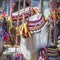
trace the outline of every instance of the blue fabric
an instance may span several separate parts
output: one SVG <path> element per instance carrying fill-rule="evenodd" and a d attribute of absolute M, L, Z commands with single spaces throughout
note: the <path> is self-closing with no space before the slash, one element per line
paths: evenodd
<path fill-rule="evenodd" d="M 17 60 L 21 57 L 16 57 L 15 60 Z"/>
<path fill-rule="evenodd" d="M 7 26 L 3 27 L 2 26 L 3 30 L 5 30 L 6 33 L 7 31 Z"/>
<path fill-rule="evenodd" d="M 8 54 L 7 57 L 9 60 L 13 60 L 13 58 L 12 54 Z"/>

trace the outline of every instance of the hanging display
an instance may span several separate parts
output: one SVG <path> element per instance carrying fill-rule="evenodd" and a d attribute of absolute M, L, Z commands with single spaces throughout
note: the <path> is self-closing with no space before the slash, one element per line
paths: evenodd
<path fill-rule="evenodd" d="M 50 25 L 48 28 L 47 25 L 45 23 L 47 22 L 45 21 L 49 19 L 44 20 L 46 19 L 45 18 L 42 14 L 42 9 L 40 10 L 41 13 L 40 14 L 37 8 L 34 12 L 37 14 L 31 14 L 31 16 L 28 16 L 29 18 L 27 22 L 26 19 L 25 13 L 30 13 L 28 9 L 30 8 L 25 9 L 25 0 L 24 1 L 24 8 L 22 12 L 21 10 L 22 14 L 21 12 L 22 16 L 20 16 L 20 10 L 18 10 L 18 12 L 13 13 L 13 14 L 12 18 L 14 16 L 15 19 L 17 19 L 17 25 L 15 26 L 16 28 L 16 41 L 15 39 L 16 47 L 17 48 L 18 41 L 18 37 L 20 34 L 21 42 L 20 40 L 21 45 L 20 43 L 21 47 L 22 50 L 24 54 L 25 53 L 26 56 L 24 57 L 28 57 L 25 59 L 30 60 L 33 56 L 30 55 L 34 55 L 36 53 L 37 54 L 36 50 L 37 52 L 40 47 L 40 49 L 39 60 L 48 60 L 47 56 L 51 56 L 55 57 L 59 55 L 58 51 L 56 46 L 52 46 L 48 47 L 48 48 L 46 51 L 44 47 L 46 47 L 48 44 L 47 40 L 48 42 L 49 38 L 48 40 L 48 34 L 50 34 L 49 30 L 50 32 L 49 27 L 50 29 Z M 8 31 L 6 30 L 9 30 L 9 33 L 12 28 L 12 21 L 9 17 L 6 23 L 6 21 L 5 19 L 3 23 L 4 37 L 1 32 L 1 28 L 0 31 L 0 39 L 2 39 L 2 35 L 3 36 L 5 41 L 8 42 L 9 38 L 9 34 L 7 33 Z M 51 13 L 49 17 L 50 17 L 51 21 L 55 22 L 54 21 L 57 23 L 59 19 L 60 21 L 60 11 L 56 9 L 57 10 L 54 9 L 50 11 L 52 12 Z M 19 54 L 15 54 L 15 59 L 13 60 L 23 60 L 23 55 Z M 19 5 L 18 9 L 20 9 L 20 0 L 19 1 Z M 22 23 L 20 26 L 19 23 L 21 19 Z M 41 1 L 40 3 L 42 4 L 42 0 Z M 8 22 L 8 26 L 7 28 L 7 24 Z M 24 36 L 27 38 L 22 37 Z M 59 45 L 59 40 L 58 43 Z M 0 17 L 1 19 L 1 15 Z M 45 46 L 43 45 L 47 45 Z M 42 5 L 41 7 L 42 8 Z M 28 11 L 25 11 L 26 10 Z M 36 33 L 37 32 L 39 33 Z M 54 33 L 55 35 L 55 32 Z M 35 34 L 32 34 L 33 33 Z M 30 39 L 27 39 L 28 38 Z"/>

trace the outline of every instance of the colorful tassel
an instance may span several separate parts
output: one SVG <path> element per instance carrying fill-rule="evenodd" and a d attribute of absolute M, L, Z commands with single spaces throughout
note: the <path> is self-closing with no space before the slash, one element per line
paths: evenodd
<path fill-rule="evenodd" d="M 23 55 L 22 54 L 18 54 L 16 55 L 14 60 L 23 60 Z"/>
<path fill-rule="evenodd" d="M 39 11 L 38 8 L 35 8 L 35 12 L 36 14 L 40 12 Z"/>
<path fill-rule="evenodd" d="M 8 33 L 4 32 L 4 41 L 7 42 L 8 42 L 9 38 L 9 37 Z"/>
<path fill-rule="evenodd" d="M 51 10 L 51 12 L 50 16 L 49 16 L 52 21 L 56 20 L 55 21 L 57 25 L 58 22 L 58 13 L 57 15 L 58 11 L 57 9 L 53 9 L 55 10 Z"/>
<path fill-rule="evenodd" d="M 23 28 L 24 26 L 24 31 L 26 38 L 31 37 L 31 35 L 28 29 L 27 24 L 28 23 L 24 23 Z"/>
<path fill-rule="evenodd" d="M 10 17 L 8 17 L 8 18 L 9 30 L 13 29 L 12 28 L 12 21 Z"/>
<path fill-rule="evenodd" d="M 40 55 L 39 60 L 48 60 L 48 57 L 46 56 L 47 52 L 47 49 L 46 48 L 42 48 L 41 50 L 40 48 Z"/>
<path fill-rule="evenodd" d="M 23 37 L 23 25 L 20 25 L 19 27 L 20 37 Z"/>

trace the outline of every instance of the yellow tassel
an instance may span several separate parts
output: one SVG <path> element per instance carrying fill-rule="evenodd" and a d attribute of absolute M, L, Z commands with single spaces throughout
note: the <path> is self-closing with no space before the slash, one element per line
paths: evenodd
<path fill-rule="evenodd" d="M 30 31 L 29 33 L 28 31 L 29 37 L 31 37 Z"/>
<path fill-rule="evenodd" d="M 45 17 L 45 20 L 48 21 L 49 20 L 48 17 Z"/>
<path fill-rule="evenodd" d="M 35 11 L 36 15 L 39 11 L 38 8 L 36 8 Z"/>
<path fill-rule="evenodd" d="M 9 30 L 13 29 L 12 28 L 12 21 L 10 17 L 9 16 L 7 21 L 9 25 Z"/>
<path fill-rule="evenodd" d="M 16 31 L 19 31 L 19 27 L 16 27 Z"/>
<path fill-rule="evenodd" d="M 26 34 L 27 32 L 28 31 L 26 25 L 27 27 L 27 23 L 24 23 L 24 30 Z"/>
<path fill-rule="evenodd" d="M 23 25 L 20 25 L 19 29 L 20 35 L 20 37 L 23 37 Z"/>
<path fill-rule="evenodd" d="M 27 27 L 27 23 L 24 23 L 24 29 L 25 35 L 27 33 L 30 38 L 31 36 L 31 35 Z"/>

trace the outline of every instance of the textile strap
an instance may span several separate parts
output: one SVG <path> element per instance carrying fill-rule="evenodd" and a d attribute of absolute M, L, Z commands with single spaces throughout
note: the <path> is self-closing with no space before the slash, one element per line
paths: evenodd
<path fill-rule="evenodd" d="M 40 50 L 40 55 L 39 60 L 48 60 L 47 55 L 46 57 L 47 49 L 48 48 L 43 48 L 41 49 Z"/>

